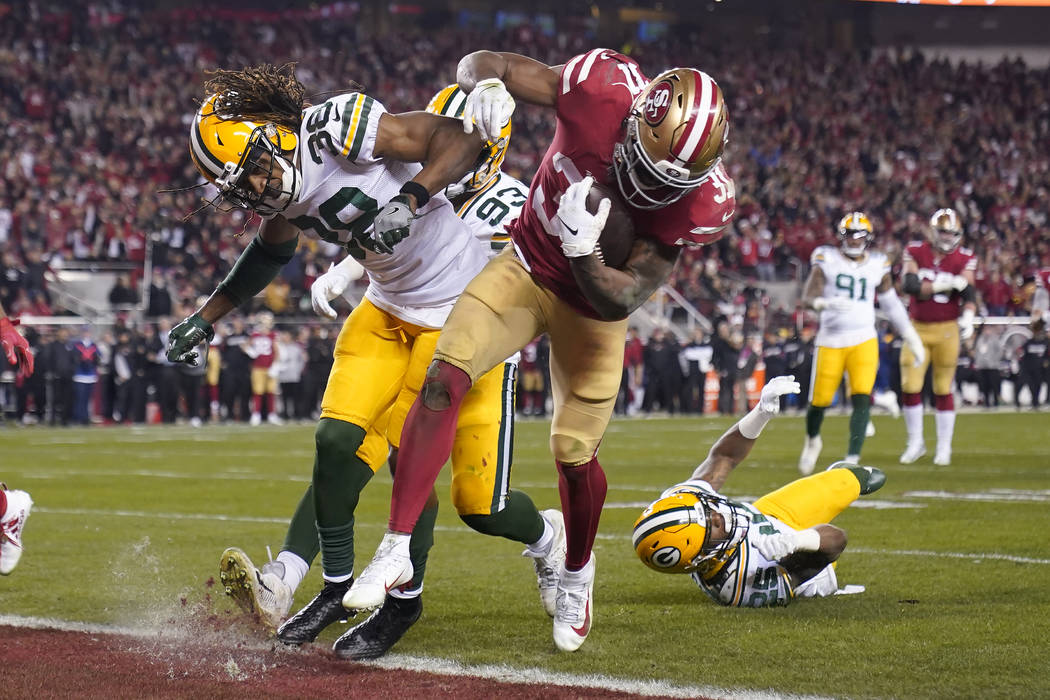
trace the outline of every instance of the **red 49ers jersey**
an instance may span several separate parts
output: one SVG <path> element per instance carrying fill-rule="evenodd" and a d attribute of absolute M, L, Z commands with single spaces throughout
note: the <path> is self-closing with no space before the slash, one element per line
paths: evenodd
<path fill-rule="evenodd" d="M 273 331 L 264 333 L 256 331 L 251 334 L 249 344 L 253 356 L 252 367 L 267 369 L 273 365 L 275 353 L 274 351 L 275 345 L 276 335 Z"/>
<path fill-rule="evenodd" d="M 914 261 L 918 268 L 919 280 L 932 282 L 939 277 L 959 275 L 968 270 L 975 271 L 978 263 L 974 254 L 969 248 L 959 247 L 947 254 L 936 253 L 928 241 L 911 242 L 905 249 L 903 258 L 904 262 Z M 959 292 L 953 291 L 949 293 L 937 293 L 924 301 L 913 295 L 909 308 L 910 318 L 922 322 L 936 322 L 954 320 L 961 315 L 962 298 Z"/>
<path fill-rule="evenodd" d="M 569 186 L 589 175 L 615 192 L 619 191 L 611 169 L 614 146 L 623 139 L 625 120 L 635 99 L 649 81 L 633 59 L 608 49 L 596 49 L 572 58 L 562 68 L 556 108 L 557 122 L 555 136 L 532 182 L 528 197 L 521 215 L 507 227 L 516 248 L 534 278 L 583 315 L 600 318 L 577 285 L 568 260 L 561 251 L 561 242 L 551 222 L 557 212 L 560 197 Z M 657 240 L 668 245 L 702 245 L 716 240 L 731 218 L 735 209 L 735 186 L 720 163 L 702 185 L 669 206 L 653 210 L 631 209 L 636 236 Z"/>

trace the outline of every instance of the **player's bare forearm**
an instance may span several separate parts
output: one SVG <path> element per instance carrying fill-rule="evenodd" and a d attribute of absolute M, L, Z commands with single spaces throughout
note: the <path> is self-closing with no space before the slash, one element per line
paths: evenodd
<path fill-rule="evenodd" d="M 813 267 L 805 283 L 802 296 L 802 300 L 805 307 L 812 308 L 813 300 L 821 295 L 825 282 L 824 275 L 822 269 L 818 267 Z"/>
<path fill-rule="evenodd" d="M 681 251 L 678 247 L 664 245 L 649 239 L 639 238 L 635 242 L 631 253 L 622 271 L 604 265 L 596 254 L 569 259 L 577 283 L 587 299 L 604 320 L 611 321 L 625 319 L 638 308 L 667 280 Z"/>
<path fill-rule="evenodd" d="M 756 440 L 747 438 L 742 435 L 736 423 L 713 445 L 706 459 L 694 472 L 691 478 L 704 480 L 716 490 L 720 490 L 731 472 L 738 465 L 748 456 Z"/>
<path fill-rule="evenodd" d="M 410 112 L 395 115 L 385 114 L 381 117 L 376 140 L 375 155 L 405 162 L 419 162 L 424 164 L 422 170 L 412 178 L 431 194 L 439 193 L 448 184 L 456 181 L 473 167 L 483 146 L 483 142 L 477 133 L 464 134 L 461 121 L 425 112 Z"/>
<path fill-rule="evenodd" d="M 515 99 L 540 106 L 551 107 L 555 105 L 558 92 L 559 66 L 553 67 L 520 54 L 482 50 L 469 54 L 460 60 L 457 70 L 457 83 L 467 92 L 471 91 L 479 81 L 491 78 L 497 78 L 502 80 L 507 90 Z"/>

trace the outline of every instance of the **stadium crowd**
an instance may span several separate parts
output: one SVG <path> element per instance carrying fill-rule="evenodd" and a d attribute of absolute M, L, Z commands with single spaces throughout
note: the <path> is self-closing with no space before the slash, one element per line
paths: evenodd
<path fill-rule="evenodd" d="M 256 225 L 240 211 L 197 210 L 212 193 L 203 188 L 186 152 L 188 126 L 204 71 L 221 66 L 296 61 L 300 77 L 317 97 L 362 85 L 393 112 L 420 108 L 452 78 L 458 58 L 469 48 L 483 47 L 522 52 L 555 65 L 594 44 L 583 23 L 565 21 L 552 35 L 527 25 L 501 31 L 400 25 L 397 41 L 364 34 L 352 3 L 335 3 L 308 10 L 215 12 L 188 3 L 175 10 L 149 10 L 129 2 L 6 4 L 0 18 L 0 120 L 7 136 L 0 144 L 0 302 L 13 316 L 61 313 L 48 290 L 48 273 L 76 261 L 109 261 L 132 264 L 109 292 L 111 304 L 130 307 L 148 299 L 146 325 L 116 327 L 97 342 L 99 367 L 113 387 L 104 394 L 103 416 L 144 419 L 146 391 L 155 386 L 165 419 L 173 415 L 169 374 L 181 372 L 159 360 L 157 343 L 169 322 L 188 313 L 201 290 L 213 289 L 251 237 L 238 234 Z M 623 410 L 694 410 L 703 404 L 701 375 L 714 370 L 724 387 L 739 387 L 760 357 L 775 364 L 781 346 L 784 369 L 808 376 L 797 348 L 809 342 L 811 320 L 797 308 L 771 307 L 764 284 L 803 279 L 812 249 L 832 240 L 833 224 L 846 210 L 863 209 L 877 222 L 877 245 L 896 260 L 906 240 L 921 235 L 930 211 L 949 204 L 964 214 L 968 244 L 977 250 L 982 310 L 991 315 L 1028 315 L 1039 269 L 1050 268 L 1045 202 L 1050 184 L 1050 114 L 1047 73 L 1013 61 L 987 66 L 821 47 L 776 49 L 739 42 L 709 42 L 695 32 L 681 32 L 656 42 L 623 45 L 650 74 L 669 65 L 697 65 L 716 77 L 729 100 L 732 128 L 726 162 L 737 186 L 738 214 L 728 234 L 714 246 L 685 253 L 672 283 L 690 304 L 719 323 L 709 342 L 684 345 L 659 328 L 626 363 Z M 309 286 L 339 250 L 309 241 L 255 304 L 285 318 L 309 314 Z M 552 125 L 543 112 L 525 107 L 516 112 L 512 142 L 504 168 L 528 180 L 549 142 Z M 47 329 L 35 338 L 46 374 L 76 383 L 77 333 Z M 1023 352 L 1014 347 L 983 348 L 979 342 L 968 357 L 976 376 L 996 365 L 1000 376 L 1019 376 Z M 121 399 L 117 357 L 131 356 L 131 376 L 147 378 Z M 734 389 L 722 390 L 718 407 L 733 411 Z M 154 273 L 148 290 L 142 280 L 148 249 Z M 72 399 L 55 414 L 74 420 Z M 226 410 L 243 417 L 232 399 Z"/>

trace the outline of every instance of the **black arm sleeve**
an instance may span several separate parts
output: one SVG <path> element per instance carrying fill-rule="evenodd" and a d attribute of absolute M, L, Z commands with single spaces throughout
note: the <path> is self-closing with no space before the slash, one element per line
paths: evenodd
<path fill-rule="evenodd" d="M 915 295 L 919 294 L 921 290 L 921 281 L 916 273 L 905 273 L 901 289 L 905 293 Z"/>
<path fill-rule="evenodd" d="M 969 284 L 959 293 L 964 302 L 976 304 L 977 296 L 976 290 L 973 284 Z"/>
<path fill-rule="evenodd" d="M 298 241 L 298 235 L 291 240 L 276 245 L 265 243 L 258 234 L 249 244 L 238 259 L 226 279 L 218 285 L 216 291 L 226 294 L 238 307 L 264 289 L 277 275 L 281 268 L 291 260 L 294 255 Z"/>

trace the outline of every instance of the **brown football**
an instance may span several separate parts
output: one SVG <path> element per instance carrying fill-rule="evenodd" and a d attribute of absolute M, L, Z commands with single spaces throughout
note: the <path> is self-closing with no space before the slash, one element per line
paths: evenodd
<path fill-rule="evenodd" d="M 595 181 L 589 191 L 586 202 L 587 210 L 596 214 L 600 201 L 607 197 L 611 202 L 610 212 L 598 242 L 597 253 L 605 265 L 620 269 L 628 259 L 635 241 L 635 231 L 629 208 L 622 200 L 618 192 Z"/>

